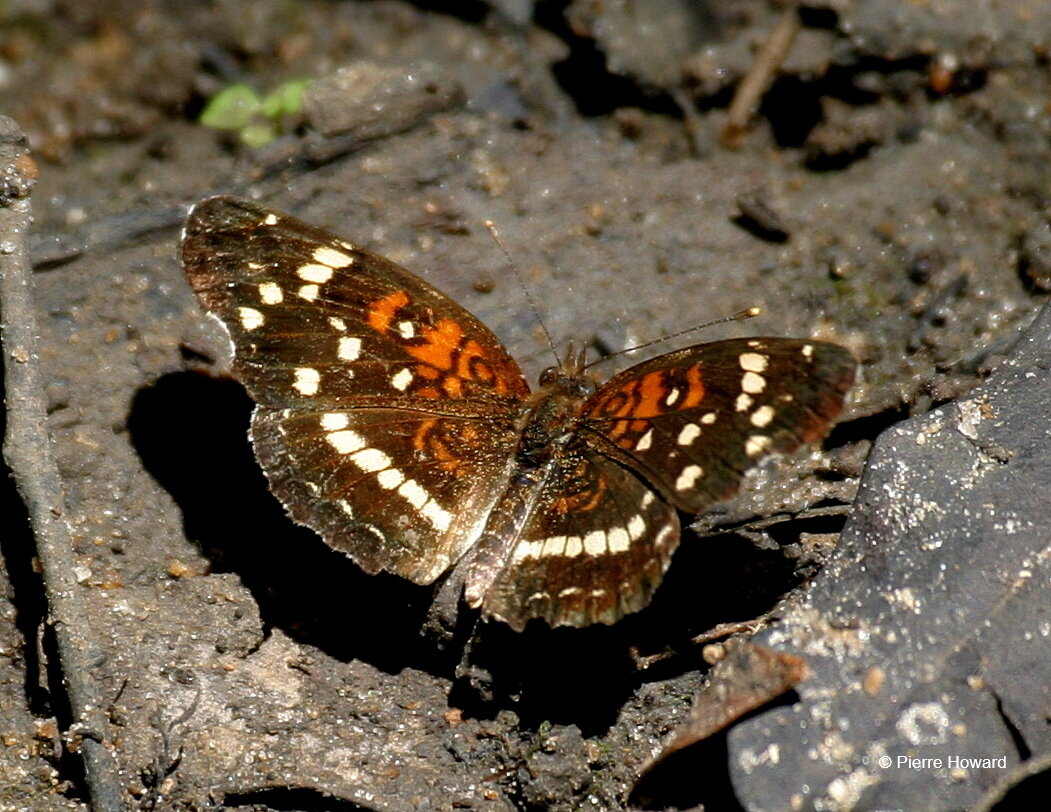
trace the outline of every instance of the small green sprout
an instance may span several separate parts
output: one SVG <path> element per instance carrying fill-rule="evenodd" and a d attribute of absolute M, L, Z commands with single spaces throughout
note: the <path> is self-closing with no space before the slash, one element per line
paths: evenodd
<path fill-rule="evenodd" d="M 236 131 L 241 142 L 252 148 L 263 146 L 277 137 L 288 124 L 288 119 L 298 115 L 301 109 L 303 92 L 312 80 L 293 80 L 281 84 L 262 98 L 253 88 L 244 84 L 236 84 L 226 87 L 209 100 L 199 118 L 200 123 L 209 128 L 231 131 Z"/>

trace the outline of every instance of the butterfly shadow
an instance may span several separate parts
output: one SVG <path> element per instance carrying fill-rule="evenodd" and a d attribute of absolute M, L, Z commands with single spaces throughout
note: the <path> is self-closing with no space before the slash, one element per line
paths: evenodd
<path fill-rule="evenodd" d="M 185 533 L 209 562 L 213 572 L 235 573 L 255 598 L 265 630 L 277 627 L 299 642 L 312 645 L 341 660 L 360 659 L 393 674 L 409 666 L 428 671 L 443 670 L 448 657 L 418 635 L 430 602 L 431 590 L 389 575 L 368 576 L 345 556 L 326 547 L 315 533 L 292 522 L 270 490 L 252 451 L 247 434 L 253 404 L 239 384 L 189 372 L 168 374 L 135 396 L 129 423 L 132 440 L 147 470 L 174 499 L 181 511 Z"/>

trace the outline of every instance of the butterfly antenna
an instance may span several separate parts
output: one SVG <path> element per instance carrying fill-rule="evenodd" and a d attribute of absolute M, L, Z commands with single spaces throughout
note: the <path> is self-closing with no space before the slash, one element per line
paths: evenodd
<path fill-rule="evenodd" d="M 585 369 L 619 356 L 656 345 L 681 336 L 716 325 L 733 321 L 740 321 L 752 318 L 761 314 L 762 310 L 758 305 L 737 311 L 730 315 L 707 322 L 640 344 L 622 349 L 600 358 L 585 365 Z"/>
<path fill-rule="evenodd" d="M 520 287 L 544 335 L 550 349 L 559 367 L 563 366 L 563 362 L 558 353 L 552 338 L 541 316 L 535 301 L 524 281 L 519 269 L 503 242 L 495 225 L 492 220 L 486 220 L 484 223 L 494 241 L 504 255 L 513 272 Z"/>

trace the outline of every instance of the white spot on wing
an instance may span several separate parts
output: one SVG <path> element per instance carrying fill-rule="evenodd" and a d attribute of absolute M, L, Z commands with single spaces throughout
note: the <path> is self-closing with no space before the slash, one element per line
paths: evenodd
<path fill-rule="evenodd" d="M 757 373 L 749 371 L 745 373 L 742 377 L 741 387 L 744 392 L 751 394 L 759 394 L 766 388 L 766 382 L 765 378 Z"/>
<path fill-rule="evenodd" d="M 572 536 L 567 538 L 564 554 L 567 557 L 576 557 L 582 554 L 583 550 L 583 546 L 582 539 L 578 536 Z"/>
<path fill-rule="evenodd" d="M 390 380 L 391 385 L 396 389 L 403 392 L 407 389 L 414 377 L 408 368 L 403 368 L 393 376 Z"/>
<path fill-rule="evenodd" d="M 739 356 L 739 363 L 742 369 L 749 372 L 760 373 L 764 372 L 767 368 L 769 360 L 768 356 L 758 353 L 744 353 Z"/>
<path fill-rule="evenodd" d="M 411 321 L 400 321 L 397 326 L 400 336 L 404 339 L 413 339 L 416 335 L 415 327 Z"/>
<path fill-rule="evenodd" d="M 345 332 L 347 328 L 345 321 L 343 319 L 336 317 L 329 317 L 328 320 L 329 324 L 336 330 L 340 332 Z"/>
<path fill-rule="evenodd" d="M 400 470 L 392 468 L 379 472 L 377 479 L 380 486 L 386 490 L 392 490 L 397 488 L 405 482 L 405 477 Z"/>
<path fill-rule="evenodd" d="M 738 412 L 744 412 L 751 408 L 753 402 L 753 398 L 746 394 L 740 394 L 735 402 L 735 410 Z"/>
<path fill-rule="evenodd" d="M 751 416 L 750 420 L 753 426 L 760 428 L 765 427 L 770 424 L 776 413 L 772 406 L 764 405 L 755 410 Z"/>
<path fill-rule="evenodd" d="M 678 400 L 680 396 L 680 392 L 678 388 L 672 388 L 666 396 L 665 401 L 665 405 L 668 407 L 672 407 Z"/>
<path fill-rule="evenodd" d="M 403 481 L 398 489 L 398 493 L 402 496 L 415 508 L 419 510 L 427 503 L 430 497 L 426 490 L 422 487 L 413 479 Z"/>
<path fill-rule="evenodd" d="M 607 536 L 607 542 L 609 553 L 620 553 L 625 552 L 629 549 L 630 543 L 630 536 L 628 530 L 622 527 L 618 527 L 608 531 Z"/>
<path fill-rule="evenodd" d="M 627 529 L 631 541 L 636 541 L 642 536 L 646 528 L 646 524 L 645 520 L 641 514 L 637 514 L 628 522 Z"/>
<path fill-rule="evenodd" d="M 242 326 L 245 330 L 250 331 L 254 330 L 261 326 L 265 320 L 261 312 L 253 308 L 245 307 L 239 307 L 238 312 L 239 318 Z"/>
<path fill-rule="evenodd" d="M 750 456 L 756 456 L 765 452 L 770 448 L 772 441 L 769 436 L 761 435 L 752 435 L 747 440 L 745 446 L 746 453 Z"/>
<path fill-rule="evenodd" d="M 361 344 L 361 339 L 358 337 L 340 337 L 338 344 L 338 357 L 345 361 L 353 361 L 357 360 L 360 354 Z"/>
<path fill-rule="evenodd" d="M 270 305 L 280 304 L 283 300 L 283 293 L 280 287 L 275 283 L 271 281 L 262 283 L 258 286 L 261 301 L 265 304 Z"/>
<path fill-rule="evenodd" d="M 638 441 L 635 446 L 635 451 L 644 451 L 649 449 L 652 444 L 653 430 L 651 427 Z"/>
<path fill-rule="evenodd" d="M 424 507 L 421 512 L 428 520 L 434 528 L 441 532 L 447 531 L 452 522 L 452 514 L 438 505 L 432 498 Z"/>
<path fill-rule="evenodd" d="M 543 542 L 539 541 L 534 542 L 524 541 L 516 545 L 513 556 L 514 560 L 517 561 L 529 558 L 535 558 L 539 557 Z"/>
<path fill-rule="evenodd" d="M 695 464 L 691 464 L 683 469 L 676 481 L 675 485 L 676 491 L 686 491 L 692 489 L 696 483 L 703 475 L 703 469 L 699 466 Z"/>
<path fill-rule="evenodd" d="M 297 295 L 301 298 L 307 301 L 313 301 L 317 298 L 319 290 L 318 285 L 314 284 L 304 284 L 298 290 Z"/>
<path fill-rule="evenodd" d="M 718 415 L 714 412 L 709 412 L 702 416 L 700 422 L 706 425 L 710 425 L 715 423 Z"/>
<path fill-rule="evenodd" d="M 813 345 L 807 344 L 803 346 L 801 351 L 803 356 L 808 359 L 812 357 L 814 349 Z"/>
<path fill-rule="evenodd" d="M 541 556 L 563 556 L 567 542 L 567 537 L 563 535 L 549 537 L 543 541 L 542 548 L 540 552 Z"/>
<path fill-rule="evenodd" d="M 370 533 L 382 543 L 386 541 L 386 535 L 377 527 L 370 524 L 361 523 L 356 526 L 362 530 Z"/>
<path fill-rule="evenodd" d="M 264 219 L 264 224 L 268 226 L 272 226 L 277 224 L 278 218 L 276 214 L 272 213 L 268 213 Z"/>
<path fill-rule="evenodd" d="M 338 430 L 327 434 L 326 439 L 339 453 L 344 455 L 353 454 L 363 449 L 367 444 L 364 438 L 359 435 L 355 432 L 350 430 Z"/>
<path fill-rule="evenodd" d="M 353 264 L 354 258 L 340 251 L 327 246 L 322 246 L 315 250 L 312 258 L 317 262 L 332 268 L 338 268 L 347 266 Z"/>
<path fill-rule="evenodd" d="M 389 456 L 378 449 L 372 448 L 365 448 L 352 455 L 352 460 L 359 468 L 368 473 L 373 473 L 384 470 L 391 467 L 391 460 Z"/>
<path fill-rule="evenodd" d="M 320 375 L 315 369 L 307 367 L 298 367 L 294 371 L 295 378 L 292 386 L 304 396 L 312 396 L 316 394 L 318 390 L 320 381 Z"/>
<path fill-rule="evenodd" d="M 701 434 L 701 429 L 695 422 L 684 425 L 677 438 L 677 444 L 681 446 L 690 446 Z"/>
<path fill-rule="evenodd" d="M 325 265 L 315 264 L 307 264 L 298 268 L 297 273 L 298 277 L 307 282 L 318 284 L 323 284 L 329 281 L 333 275 L 333 269 Z"/>
<path fill-rule="evenodd" d="M 320 423 L 322 428 L 327 431 L 338 431 L 346 428 L 349 424 L 349 419 L 347 415 L 342 413 L 326 413 L 322 415 Z"/>
<path fill-rule="evenodd" d="M 583 544 L 585 552 L 590 555 L 596 556 L 601 555 L 607 552 L 607 534 L 605 530 L 599 530 L 588 533 L 583 539 Z"/>
<path fill-rule="evenodd" d="M 434 528 L 442 532 L 446 531 L 451 524 L 452 514 L 440 506 L 416 480 L 412 479 L 405 480 L 399 471 L 393 470 L 397 477 L 403 480 L 397 487 L 397 493 L 407 500 Z M 390 471 L 384 471 L 380 476 L 380 485 L 386 487 L 382 482 L 385 474 L 388 482 L 393 483 L 395 478 Z"/>
<path fill-rule="evenodd" d="M 675 540 L 676 534 L 675 534 L 673 525 L 665 525 L 659 530 L 653 544 L 658 547 L 662 547 Z"/>

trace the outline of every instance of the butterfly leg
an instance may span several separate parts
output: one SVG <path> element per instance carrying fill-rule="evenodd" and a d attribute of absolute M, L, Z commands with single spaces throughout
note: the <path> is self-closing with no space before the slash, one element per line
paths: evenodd
<path fill-rule="evenodd" d="M 466 573 L 458 567 L 448 573 L 441 581 L 431 605 L 423 631 L 425 636 L 447 642 L 453 638 L 457 622 L 459 602 L 462 593 Z"/>

